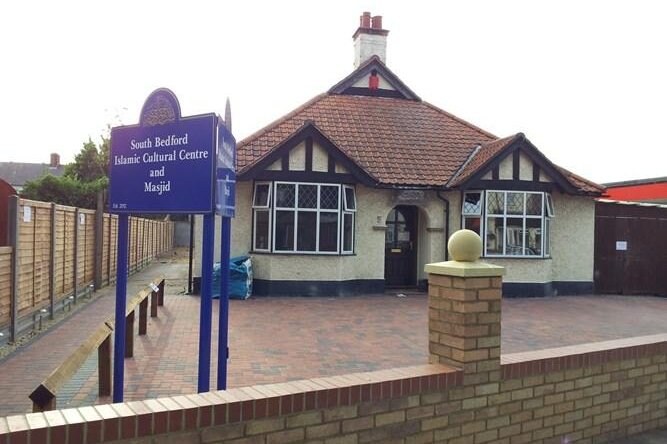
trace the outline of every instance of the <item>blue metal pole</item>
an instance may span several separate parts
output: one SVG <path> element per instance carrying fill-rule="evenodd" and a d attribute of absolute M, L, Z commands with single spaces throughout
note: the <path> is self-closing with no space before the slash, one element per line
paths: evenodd
<path fill-rule="evenodd" d="M 114 338 L 114 367 L 113 390 L 113 403 L 123 402 L 124 382 L 124 372 L 125 338 L 126 320 L 125 316 L 126 306 L 127 277 L 128 239 L 128 214 L 118 214 L 118 232 L 116 280 L 116 298 L 115 315 Z"/>
<path fill-rule="evenodd" d="M 198 393 L 209 391 L 210 383 L 212 311 L 212 282 L 214 251 L 215 217 L 213 213 L 208 213 L 203 216 L 203 233 L 202 256 L 201 279 L 200 325 L 199 356 Z"/>
<path fill-rule="evenodd" d="M 222 217 L 221 228 L 221 287 L 219 313 L 218 342 L 217 390 L 226 390 L 227 382 L 227 361 L 229 356 L 228 339 L 229 290 L 230 278 L 231 221 L 231 218 L 227 217 Z"/>

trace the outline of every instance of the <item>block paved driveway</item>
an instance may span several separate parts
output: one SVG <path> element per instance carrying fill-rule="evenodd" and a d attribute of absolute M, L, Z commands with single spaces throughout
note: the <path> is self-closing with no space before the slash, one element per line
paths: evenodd
<path fill-rule="evenodd" d="M 230 301 L 230 355 L 227 386 L 233 387 L 412 365 L 427 362 L 427 299 L 424 293 L 405 292 L 405 297 L 397 297 L 397 291 L 379 295 L 336 298 L 265 297 Z M 567 297 L 503 300 L 502 335 L 502 352 L 507 353 L 667 332 L 667 299 L 651 297 L 581 296 Z M 163 273 L 167 278 L 165 305 L 159 309 L 159 318 L 149 318 L 148 335 L 135 338 L 135 358 L 126 359 L 125 401 L 196 392 L 199 312 L 199 296 L 185 295 L 187 264 L 180 258 L 166 258 L 131 277 L 128 286 L 128 297 L 156 276 Z M 95 299 L 79 308 L 76 313 L 0 361 L 0 416 L 31 411 L 28 394 L 101 322 L 113 314 L 115 291 L 112 286 L 99 291 Z M 63 408 L 112 401 L 97 397 L 97 362 L 94 354 L 72 380 L 60 392 L 58 407 Z M 211 389 L 215 389 L 218 303 L 215 299 L 214 305 Z"/>

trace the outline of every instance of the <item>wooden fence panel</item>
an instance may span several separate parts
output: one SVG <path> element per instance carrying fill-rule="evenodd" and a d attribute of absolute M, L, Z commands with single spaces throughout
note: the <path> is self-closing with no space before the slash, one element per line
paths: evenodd
<path fill-rule="evenodd" d="M 34 205 L 34 231 L 33 244 L 34 248 L 33 253 L 34 280 L 33 285 L 33 308 L 42 308 L 48 305 L 49 301 L 50 283 L 50 260 L 51 244 L 50 240 L 51 236 L 51 205 Z"/>
<path fill-rule="evenodd" d="M 59 295 L 64 293 L 65 278 L 64 274 L 65 252 L 65 241 L 64 212 L 61 206 L 56 206 L 55 222 L 56 228 L 56 236 L 54 244 L 55 252 L 55 294 Z"/>
<path fill-rule="evenodd" d="M 19 233 L 17 257 L 18 259 L 18 293 L 20 297 L 17 304 L 19 314 L 26 312 L 34 305 L 34 237 L 35 229 L 34 206 L 29 202 L 21 202 L 19 206 Z"/>
<path fill-rule="evenodd" d="M 102 275 L 101 277 L 103 286 L 109 282 L 109 255 L 110 241 L 109 237 L 110 227 L 110 216 L 104 213 L 103 217 L 102 250 L 101 258 Z"/>
<path fill-rule="evenodd" d="M 84 234 L 85 243 L 84 254 L 85 261 L 84 264 L 84 270 L 81 274 L 85 285 L 93 284 L 94 278 L 95 256 L 95 211 L 91 210 L 80 210 L 85 216 L 85 223 L 81 230 Z"/>
<path fill-rule="evenodd" d="M 11 324 L 11 295 L 15 284 L 17 291 L 19 317 L 27 316 L 50 305 L 51 285 L 56 305 L 72 294 L 76 287 L 80 295 L 95 278 L 95 269 L 98 259 L 102 270 L 102 282 L 108 284 L 115 281 L 117 254 L 118 216 L 105 214 L 102 226 L 102 248 L 101 257 L 95 258 L 96 220 L 97 215 L 95 211 L 23 199 L 19 199 L 18 212 L 18 246 L 15 252 L 13 247 L 0 247 L 0 329 Z M 173 235 L 173 222 L 130 217 L 129 248 L 129 270 L 134 271 L 144 266 L 153 258 L 169 249 L 174 242 L 168 237 Z M 18 273 L 16 282 L 12 282 L 12 257 L 15 253 L 17 258 Z"/>
<path fill-rule="evenodd" d="M 115 278 L 117 269 L 117 247 L 118 225 L 118 217 L 114 215 L 111 218 L 111 238 L 110 261 L 110 269 L 112 278 L 115 282 Z"/>
<path fill-rule="evenodd" d="M 63 247 L 64 255 L 63 271 L 64 279 L 63 291 L 58 299 L 62 299 L 67 294 L 73 292 L 74 288 L 74 272 L 75 260 L 74 241 L 76 222 L 77 224 L 75 209 L 70 207 L 65 207 L 63 214 L 64 220 L 64 237 L 66 241 Z"/>
<path fill-rule="evenodd" d="M 11 263 L 13 251 L 11 247 L 0 247 L 0 325 L 8 325 L 10 321 L 11 297 L 12 286 L 11 277 Z"/>

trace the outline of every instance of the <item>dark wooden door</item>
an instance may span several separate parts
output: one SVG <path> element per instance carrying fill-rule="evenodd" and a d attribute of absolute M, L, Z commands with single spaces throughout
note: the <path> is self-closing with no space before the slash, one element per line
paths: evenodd
<path fill-rule="evenodd" d="M 595 232 L 595 289 L 597 293 L 620 294 L 642 294 L 667 296 L 667 223 L 667 208 L 632 205 L 624 205 L 599 201 L 596 205 Z"/>
<path fill-rule="evenodd" d="M 390 213 L 386 221 L 387 228 L 385 238 L 385 286 L 390 287 L 407 287 L 416 285 L 417 213 L 417 208 L 413 206 L 397 206 Z"/>

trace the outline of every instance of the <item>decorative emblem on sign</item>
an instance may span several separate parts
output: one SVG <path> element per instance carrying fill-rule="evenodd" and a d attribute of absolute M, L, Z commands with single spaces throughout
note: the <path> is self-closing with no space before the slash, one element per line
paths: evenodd
<path fill-rule="evenodd" d="M 165 124 L 174 122 L 180 118 L 180 105 L 174 94 L 169 90 L 162 88 L 153 92 L 145 102 L 141 112 L 140 121 L 140 126 L 152 126 Z"/>

